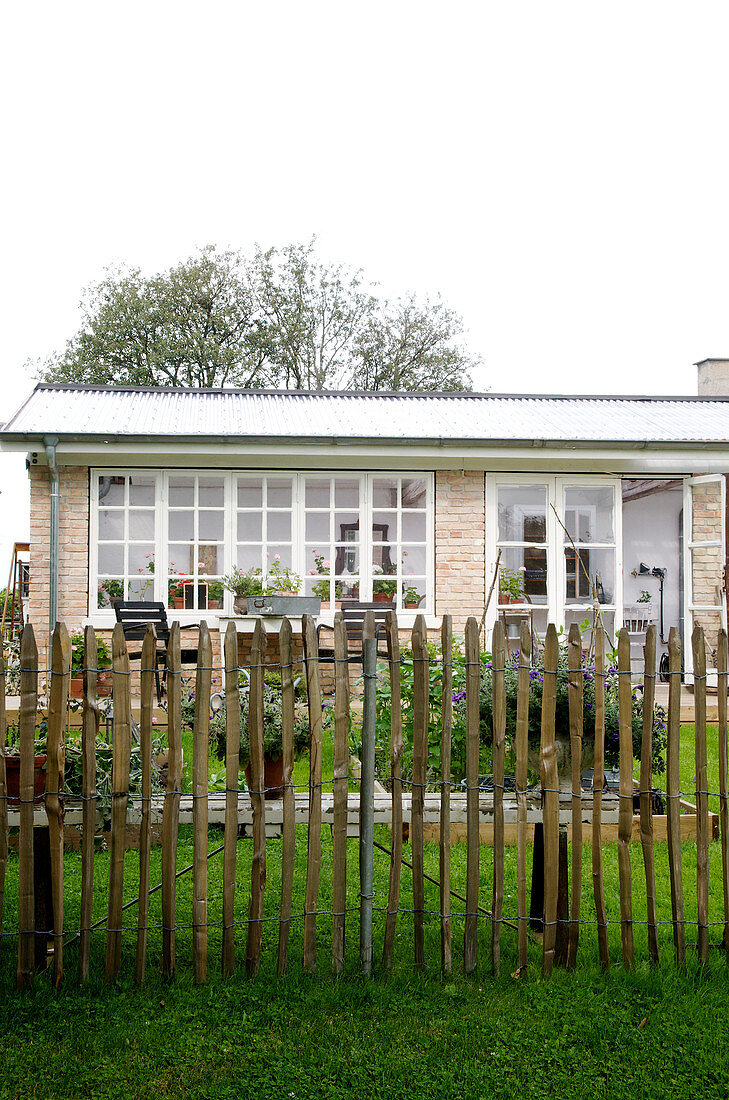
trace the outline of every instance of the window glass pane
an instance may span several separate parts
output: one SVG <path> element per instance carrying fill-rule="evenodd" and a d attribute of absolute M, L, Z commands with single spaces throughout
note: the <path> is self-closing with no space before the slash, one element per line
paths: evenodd
<path fill-rule="evenodd" d="M 169 553 L 168 570 L 170 574 L 183 573 L 188 574 L 193 571 L 194 547 L 183 544 L 169 544 Z"/>
<path fill-rule="evenodd" d="M 373 482 L 373 505 L 377 508 L 396 508 L 398 504 L 398 479 L 394 478 L 376 478 Z"/>
<path fill-rule="evenodd" d="M 262 538 L 262 514 L 257 512 L 246 512 L 237 514 L 237 537 L 238 541 L 260 541 Z"/>
<path fill-rule="evenodd" d="M 292 568 L 292 551 L 290 546 L 269 543 L 266 559 L 268 569 L 275 563 L 278 557 L 278 564 L 283 568 L 285 567 Z"/>
<path fill-rule="evenodd" d="M 239 569 L 246 571 L 253 567 L 262 568 L 262 551 L 260 545 L 241 545 L 237 547 L 236 559 L 236 563 Z"/>
<path fill-rule="evenodd" d="M 197 561 L 193 563 L 197 565 L 198 572 L 214 574 L 221 574 L 223 567 L 223 547 L 215 545 L 205 545 L 201 544 L 198 548 Z"/>
<path fill-rule="evenodd" d="M 426 547 L 422 546 L 412 546 L 408 545 L 403 547 L 401 554 L 401 570 L 403 574 L 424 574 L 426 567 Z"/>
<path fill-rule="evenodd" d="M 154 544 L 133 544 L 129 546 L 128 555 L 128 573 L 133 574 L 143 571 L 148 577 L 153 577 L 154 573 Z"/>
<path fill-rule="evenodd" d="M 424 479 L 410 480 L 412 479 L 404 479 L 402 483 L 401 492 L 402 507 L 405 509 L 410 508 L 419 508 L 424 509 L 426 505 L 426 492 L 427 484 Z"/>
<path fill-rule="evenodd" d="M 360 566 L 360 553 L 358 544 L 352 543 L 348 543 L 335 548 L 334 568 L 337 575 L 348 574 L 358 574 Z"/>
<path fill-rule="evenodd" d="M 99 503 L 103 503 L 108 507 L 123 506 L 125 502 L 125 478 L 120 476 L 100 476 L 98 483 L 98 497 Z"/>
<path fill-rule="evenodd" d="M 198 573 L 202 575 L 211 574 L 213 575 L 222 573 L 223 551 L 222 547 L 215 546 L 199 545 L 198 550 L 197 563 Z"/>
<path fill-rule="evenodd" d="M 222 507 L 224 504 L 224 484 L 223 479 L 216 477 L 204 477 L 200 476 L 198 484 L 198 502 L 201 507 Z"/>
<path fill-rule="evenodd" d="M 189 476 L 182 476 L 176 475 L 169 478 L 169 502 L 170 506 L 175 506 L 190 507 L 194 505 L 194 478 Z"/>
<path fill-rule="evenodd" d="M 334 517 L 334 541 L 338 542 L 342 542 L 359 539 L 359 514 L 355 511 L 348 511 L 346 512 L 335 512 Z"/>
<path fill-rule="evenodd" d="M 170 540 L 192 540 L 194 536 L 194 513 L 191 511 L 174 511 L 169 513 L 168 524 L 168 536 Z"/>
<path fill-rule="evenodd" d="M 213 540 L 222 541 L 224 537 L 224 514 L 222 511 L 200 510 L 198 518 L 198 526 L 199 530 L 198 537 L 202 540 Z"/>
<path fill-rule="evenodd" d="M 122 578 L 105 578 L 98 582 L 97 608 L 108 608 L 112 606 L 112 600 L 124 599 L 124 582 Z"/>
<path fill-rule="evenodd" d="M 403 540 L 412 541 L 425 541 L 427 532 L 426 514 L 417 512 L 403 512 L 402 517 L 402 536 Z"/>
<path fill-rule="evenodd" d="M 614 529 L 613 516 L 614 494 L 612 487 L 606 486 L 593 488 L 569 487 L 565 488 L 565 508 L 564 523 L 569 535 L 577 543 L 609 543 L 614 542 Z M 570 541 L 565 534 L 564 542 Z"/>
<path fill-rule="evenodd" d="M 525 593 L 533 603 L 542 604 L 547 603 L 547 550 L 528 546 L 526 547 L 507 548 L 502 551 L 500 565 L 499 604 L 526 602 L 520 592 Z M 507 579 L 514 583 L 518 590 L 516 595 L 509 595 L 503 583 Z"/>
<path fill-rule="evenodd" d="M 267 481 L 267 499 L 268 507 L 279 507 L 290 508 L 292 505 L 292 484 L 291 479 L 279 479 L 269 478 Z"/>
<path fill-rule="evenodd" d="M 347 479 L 337 478 L 335 482 L 335 507 L 340 508 L 358 508 L 359 504 L 359 479 Z"/>
<path fill-rule="evenodd" d="M 330 536 L 330 513 L 307 513 L 305 523 L 305 536 L 307 540 L 317 540 L 328 543 Z"/>
<path fill-rule="evenodd" d="M 601 604 L 610 604 L 614 603 L 615 583 L 615 550 L 601 550 L 579 549 L 577 561 L 571 545 L 564 548 L 564 556 L 566 575 L 566 603 L 583 603 L 588 604 L 592 602 L 592 583 L 596 585 L 598 599 Z"/>
<path fill-rule="evenodd" d="M 287 512 L 269 512 L 267 518 L 267 534 L 269 540 L 290 541 L 291 537 L 291 513 Z"/>
<path fill-rule="evenodd" d="M 592 618 L 591 612 L 587 612 L 583 610 L 572 611 L 566 610 L 564 617 L 565 632 L 569 632 L 570 626 L 574 623 L 581 627 L 589 619 L 589 627 L 581 631 L 581 643 L 583 652 L 587 652 L 592 643 L 592 632 L 591 628 Z M 615 613 L 611 611 L 605 611 L 602 617 L 604 626 L 609 637 L 615 637 Z M 594 656 L 591 664 L 594 664 Z"/>
<path fill-rule="evenodd" d="M 262 506 L 262 478 L 257 478 L 239 477 L 237 484 L 237 501 L 238 507 L 256 508 Z"/>
<path fill-rule="evenodd" d="M 330 484 L 328 480 L 312 479 L 307 478 L 305 485 L 305 504 L 307 508 L 328 508 L 330 505 Z"/>
<path fill-rule="evenodd" d="M 304 584 L 302 594 L 305 595 L 318 597 L 324 605 L 330 602 L 331 584 L 329 580 L 317 575 L 307 575 L 304 579 Z"/>
<path fill-rule="evenodd" d="M 498 498 L 498 541 L 544 542 L 546 538 L 546 509 L 547 491 L 544 485 L 526 486 L 499 485 L 497 490 Z"/>
<path fill-rule="evenodd" d="M 130 509 L 129 514 L 129 523 L 128 536 L 131 540 L 154 539 L 155 535 L 155 512 L 152 510 L 136 510 Z"/>
<path fill-rule="evenodd" d="M 306 551 L 306 571 L 309 575 L 316 574 L 323 574 L 328 575 L 331 571 L 331 561 L 328 546 L 323 548 L 315 547 L 308 547 Z"/>
<path fill-rule="evenodd" d="M 405 579 L 402 584 L 402 602 L 404 606 L 417 607 L 424 601 L 426 590 L 426 578 L 422 576 Z"/>
<path fill-rule="evenodd" d="M 132 475 L 129 480 L 129 501 L 130 505 L 144 506 L 155 506 L 155 481 L 153 477 L 149 476 Z"/>
<path fill-rule="evenodd" d="M 124 544 L 103 544 L 98 546 L 98 572 L 101 574 L 122 574 L 124 571 Z"/>
<path fill-rule="evenodd" d="M 99 540 L 114 540 L 123 539 L 124 535 L 124 510 L 114 511 L 101 510 L 99 513 Z"/>
<path fill-rule="evenodd" d="M 136 600 L 153 601 L 154 597 L 154 593 L 150 583 L 151 578 L 139 577 L 131 577 L 127 583 L 127 599 Z"/>
<path fill-rule="evenodd" d="M 373 531 L 373 541 L 391 543 L 397 540 L 397 515 L 392 513 L 382 512 L 374 512 L 372 529 Z"/>

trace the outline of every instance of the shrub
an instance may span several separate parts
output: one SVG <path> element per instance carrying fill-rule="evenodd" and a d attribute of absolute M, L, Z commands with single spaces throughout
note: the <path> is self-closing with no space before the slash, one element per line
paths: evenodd
<path fill-rule="evenodd" d="M 466 675 L 465 658 L 458 642 L 453 643 L 453 708 L 451 778 L 458 783 L 465 775 L 466 721 Z M 439 777 L 442 730 L 442 657 L 440 646 L 429 642 L 430 663 L 429 671 L 428 778 Z M 402 762 L 403 775 L 408 778 L 412 773 L 414 701 L 414 664 L 411 648 L 403 647 L 401 663 L 402 724 L 404 747 Z M 380 778 L 390 777 L 391 695 L 390 677 L 380 677 L 377 682 L 376 703 L 376 766 Z M 617 766 L 619 759 L 618 671 L 611 663 L 605 675 L 605 761 L 607 766 Z M 480 715 L 481 769 L 489 767 L 492 745 L 492 686 L 493 668 L 490 654 L 483 651 L 480 655 L 481 672 Z M 514 761 L 519 654 L 517 650 L 507 660 L 505 669 L 507 750 Z M 541 710 L 544 673 L 541 652 L 537 664 L 530 670 L 529 746 L 538 750 L 541 734 Z M 557 680 L 556 729 L 569 730 L 567 646 L 565 637 L 560 647 Z M 595 665 L 583 658 L 584 696 L 583 741 L 595 741 Z M 653 766 L 656 773 L 665 771 L 666 715 L 663 707 L 655 707 L 653 726 Z M 632 688 L 632 714 L 633 756 L 640 757 L 642 733 L 642 692 L 640 686 Z M 352 751 L 361 755 L 361 730 L 353 734 Z"/>

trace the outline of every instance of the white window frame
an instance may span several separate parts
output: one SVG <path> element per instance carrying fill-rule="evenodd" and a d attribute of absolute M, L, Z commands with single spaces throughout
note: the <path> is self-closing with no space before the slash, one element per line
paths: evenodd
<path fill-rule="evenodd" d="M 602 609 L 614 615 L 615 633 L 622 627 L 623 605 L 622 511 L 621 478 L 608 476 L 487 473 L 485 480 L 486 522 L 486 560 L 485 583 L 487 593 L 493 580 L 498 549 L 498 487 L 504 485 L 544 485 L 547 489 L 546 537 L 547 559 L 547 602 L 531 605 L 536 610 L 546 611 L 547 621 L 555 624 L 560 629 L 564 629 L 566 612 L 584 612 L 586 618 L 592 611 L 592 600 L 566 604 L 566 571 L 564 566 L 565 533 L 551 505 L 555 505 L 560 521 L 565 522 L 564 490 L 569 487 L 586 488 L 611 487 L 613 492 L 614 543 L 589 543 L 589 550 L 609 549 L 615 552 L 615 589 L 613 602 L 600 605 Z M 490 635 L 498 613 L 498 580 L 487 613 L 485 626 Z"/>
<path fill-rule="evenodd" d="M 361 601 L 371 599 L 373 577 L 371 557 L 371 530 L 373 511 L 373 480 L 387 478 L 423 480 L 426 486 L 426 514 L 425 563 L 426 590 L 424 603 L 415 611 L 398 608 L 398 616 L 403 625 L 412 625 L 418 613 L 433 615 L 435 592 L 434 573 L 435 559 L 434 474 L 430 471 L 293 470 L 263 468 L 225 469 L 210 467 L 156 469 L 143 467 L 95 467 L 90 470 L 89 583 L 88 602 L 90 621 L 103 628 L 115 622 L 113 608 L 98 608 L 98 544 L 99 522 L 98 477 L 139 475 L 152 478 L 155 482 L 156 535 L 154 541 L 155 567 L 153 593 L 147 598 L 167 605 L 168 551 L 169 476 L 192 475 L 223 477 L 224 481 L 224 575 L 231 572 L 237 553 L 237 477 L 292 477 L 292 569 L 303 578 L 308 571 L 305 555 L 305 513 L 304 478 L 356 478 L 360 480 L 360 593 Z M 225 591 L 222 610 L 167 609 L 169 621 L 199 621 L 202 614 L 208 621 L 233 614 L 233 594 Z M 397 511 L 397 531 L 392 543 L 399 545 L 401 506 Z"/>

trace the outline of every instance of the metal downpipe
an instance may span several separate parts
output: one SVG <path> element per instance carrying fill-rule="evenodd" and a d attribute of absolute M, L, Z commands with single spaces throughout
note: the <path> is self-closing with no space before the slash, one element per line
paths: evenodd
<path fill-rule="evenodd" d="M 58 607 L 58 558 L 59 536 L 59 474 L 56 457 L 56 450 L 59 440 L 57 436 L 44 436 L 43 442 L 50 475 L 50 531 L 49 574 L 49 614 L 48 637 L 48 664 L 50 668 L 52 639 L 57 619 Z"/>

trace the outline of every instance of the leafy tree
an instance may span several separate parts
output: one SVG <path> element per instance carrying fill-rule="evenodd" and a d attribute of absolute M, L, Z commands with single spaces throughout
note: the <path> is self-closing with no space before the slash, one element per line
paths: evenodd
<path fill-rule="evenodd" d="M 80 331 L 69 341 L 63 354 L 50 360 L 41 374 L 45 381 L 150 386 L 263 386 L 275 381 L 266 371 L 266 353 L 261 341 L 261 327 L 245 268 L 236 252 L 218 252 L 211 246 L 165 273 L 146 279 L 138 269 L 108 270 L 104 279 L 88 288 L 81 304 L 83 321 Z"/>
<path fill-rule="evenodd" d="M 371 314 L 356 337 L 352 383 L 355 389 L 397 391 L 434 391 L 471 389 L 468 369 L 474 362 L 456 341 L 462 333 L 461 318 L 439 300 L 420 304 L 411 296 Z"/>
<path fill-rule="evenodd" d="M 318 260 L 313 242 L 264 251 L 258 248 L 252 258 L 210 246 L 166 272 L 147 278 L 137 269 L 112 269 L 86 291 L 82 304 L 82 326 L 63 351 L 44 364 L 39 374 L 44 381 L 126 385 L 308 389 L 425 390 L 470 388 L 469 368 L 476 362 L 457 341 L 463 331 L 460 318 L 440 301 L 418 303 L 413 296 L 391 303 L 379 297 L 360 271 Z"/>

